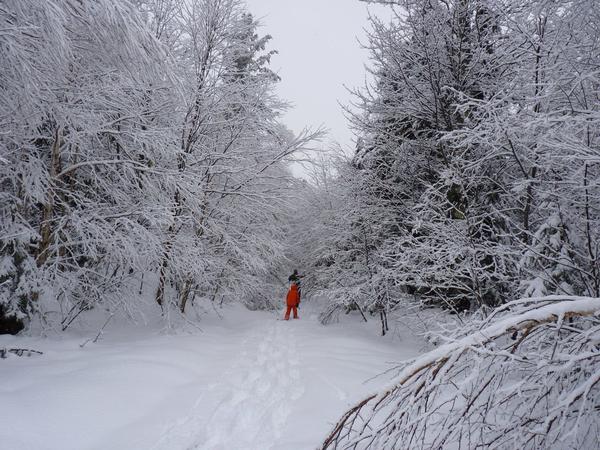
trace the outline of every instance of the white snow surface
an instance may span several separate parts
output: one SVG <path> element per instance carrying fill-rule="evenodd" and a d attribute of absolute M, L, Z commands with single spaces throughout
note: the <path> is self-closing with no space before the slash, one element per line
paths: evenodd
<path fill-rule="evenodd" d="M 222 319 L 209 315 L 201 324 L 203 332 L 164 334 L 151 327 L 109 325 L 100 341 L 79 347 L 91 334 L 72 333 L 51 338 L 0 336 L 0 348 L 31 348 L 45 353 L 28 357 L 11 356 L 0 361 L 0 448 L 14 450 L 72 449 L 233 450 L 299 450 L 317 448 L 342 412 L 362 397 L 388 383 L 396 371 L 376 377 L 402 360 L 416 356 L 423 350 L 422 342 L 400 328 L 382 338 L 375 318 L 366 324 L 351 316 L 343 316 L 344 324 L 318 325 L 316 310 L 303 304 L 300 320 L 281 321 L 282 313 L 252 312 L 239 306 L 227 307 Z"/>

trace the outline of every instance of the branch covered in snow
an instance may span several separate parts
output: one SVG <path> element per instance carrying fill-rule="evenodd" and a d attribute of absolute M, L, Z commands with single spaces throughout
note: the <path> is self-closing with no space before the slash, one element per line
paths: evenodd
<path fill-rule="evenodd" d="M 381 392 L 364 399 L 343 416 L 323 444 L 323 449 L 410 448 L 482 447 L 487 448 L 593 448 L 600 438 L 600 346 L 600 298 L 550 296 L 518 300 L 499 308 L 487 318 L 470 324 L 466 330 L 462 329 L 445 344 L 403 365 L 393 383 Z"/>

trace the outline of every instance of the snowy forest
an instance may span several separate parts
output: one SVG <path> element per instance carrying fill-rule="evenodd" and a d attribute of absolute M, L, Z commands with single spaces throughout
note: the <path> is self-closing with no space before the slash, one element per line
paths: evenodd
<path fill-rule="evenodd" d="M 260 21 L 243 0 L 0 0 L 0 357 L 0 419 L 0 438 L 12 448 L 295 449 L 599 449 L 600 444 L 600 1 L 591 0 L 347 0 L 384 6 L 390 17 L 368 16 L 364 46 L 369 55 L 363 86 L 350 86 L 352 102 L 342 106 L 356 141 L 351 151 L 321 150 L 327 130 L 317 127 L 294 133 L 282 119 L 291 105 L 276 92 L 280 76 L 270 63 L 277 52 L 277 38 L 263 32 Z M 174 423 L 142 442 L 130 432 L 100 431 L 93 442 L 85 440 L 93 413 L 71 443 L 47 430 L 25 431 L 46 417 L 30 414 L 56 366 L 71 365 L 55 389 L 88 391 L 105 382 L 120 395 L 101 375 L 124 357 L 158 358 L 177 349 L 178 365 L 193 357 L 199 386 L 172 396 L 163 413 Z M 214 382 L 227 367 L 219 354 L 241 348 L 246 348 L 233 367 L 251 390 L 242 397 Z M 293 269 L 302 273 L 301 321 L 278 322 Z M 146 392 L 177 377 L 169 371 L 140 365 L 127 369 L 145 381 Z M 283 441 L 289 421 L 311 429 L 303 441 Z M 136 422 L 141 435 L 165 425 L 165 416 Z M 114 354 L 120 339 L 133 341 L 127 353 Z M 77 379 L 76 356 L 91 374 Z M 323 419 L 314 426 L 311 409 L 323 408 Z M 305 174 L 299 178 L 290 167 L 303 161 Z M 248 327 L 250 337 L 223 329 Z M 154 344 L 152 352 L 142 345 L 141 335 Z M 377 376 L 377 384 L 361 386 L 366 379 Z M 347 364 L 335 368 L 333 353 Z M 303 407 L 289 407 L 288 396 Z"/>

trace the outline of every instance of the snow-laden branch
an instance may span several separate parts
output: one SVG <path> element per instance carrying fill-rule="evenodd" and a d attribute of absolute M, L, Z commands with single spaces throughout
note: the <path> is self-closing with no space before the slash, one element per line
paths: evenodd
<path fill-rule="evenodd" d="M 72 165 L 63 170 L 59 173 L 55 175 L 54 179 L 60 179 L 66 175 L 73 172 L 78 169 L 82 167 L 109 165 L 130 165 L 135 167 L 139 170 L 150 170 L 148 166 L 135 161 L 129 160 L 93 160 L 91 161 L 85 161 L 78 163 Z"/>
<path fill-rule="evenodd" d="M 497 309 L 489 318 L 474 324 L 449 342 L 404 365 L 390 386 L 358 403 L 341 418 L 323 444 L 323 449 L 342 448 L 438 448 L 455 445 L 472 447 L 499 448 L 506 446 L 518 448 L 585 448 L 600 438 L 600 430 L 597 425 L 600 414 L 600 319 L 600 298 L 565 296 L 551 296 L 518 300 Z M 576 433 L 566 433 L 574 427 L 580 427 Z"/>

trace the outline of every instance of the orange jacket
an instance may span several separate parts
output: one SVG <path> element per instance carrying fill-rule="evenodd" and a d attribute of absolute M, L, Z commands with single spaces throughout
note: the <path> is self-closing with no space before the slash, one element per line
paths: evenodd
<path fill-rule="evenodd" d="M 289 291 L 288 290 L 286 302 L 288 307 L 289 306 L 293 307 L 299 305 L 299 298 L 298 287 L 296 284 L 292 284 Z"/>

